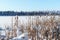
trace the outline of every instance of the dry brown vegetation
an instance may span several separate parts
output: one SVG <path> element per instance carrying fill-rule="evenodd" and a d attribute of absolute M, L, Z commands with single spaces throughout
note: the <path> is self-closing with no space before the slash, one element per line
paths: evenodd
<path fill-rule="evenodd" d="M 31 20 L 32 21 L 32 24 L 33 26 L 31 26 L 31 23 L 28 24 L 29 26 L 28 26 L 28 32 L 30 37 L 33 37 L 33 39 L 32 40 L 36 40 L 37 39 L 37 40 L 41 40 L 46 37 L 46 40 L 50 39 L 49 40 L 52 40 L 52 32 L 51 31 L 52 31 L 52 29 L 54 29 L 56 27 L 57 28 L 58 25 L 58 21 L 55 21 L 55 16 L 51 16 L 49 19 L 46 20 L 47 21 L 41 22 L 41 20 L 39 19 L 40 18 L 40 16 L 35 17 L 35 21 Z M 39 28 L 38 27 L 41 27 L 41 29 L 40 30 L 34 29 L 33 26 L 35 25 L 35 27 Z M 41 37 L 38 36 L 39 34 L 41 34 Z M 31 30 L 31 27 L 32 27 L 32 30 Z M 39 26 L 39 25 L 41 25 Z M 40 33 L 38 34 L 38 33 Z M 34 39 L 34 38 L 36 38 Z M 47 16 L 48 17 L 48 16 Z M 29 24 L 30 24 L 30 25 Z M 56 34 L 55 34 L 56 35 Z M 43 38 L 42 38 L 43 37 Z M 56 37 L 55 37 L 56 38 Z M 55 40 L 56 40 L 56 39 Z"/>

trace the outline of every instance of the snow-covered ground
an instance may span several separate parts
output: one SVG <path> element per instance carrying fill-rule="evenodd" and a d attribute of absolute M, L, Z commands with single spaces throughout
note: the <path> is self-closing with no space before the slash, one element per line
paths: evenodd
<path fill-rule="evenodd" d="M 24 33 L 20 35 L 21 36 L 15 37 L 11 40 L 28 40 L 28 33 Z"/>

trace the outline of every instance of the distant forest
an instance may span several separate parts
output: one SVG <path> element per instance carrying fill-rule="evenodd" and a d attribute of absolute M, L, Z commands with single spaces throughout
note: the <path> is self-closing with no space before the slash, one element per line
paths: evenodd
<path fill-rule="evenodd" d="M 34 12 L 36 11 L 30 12 L 22 12 L 24 11 L 19 12 L 9 11 L 0 11 L 0 16 L 14 16 L 18 15 L 19 16 L 29 16 L 40 15 L 40 16 L 43 15 L 60 15 L 60 11 L 42 11 Z"/>

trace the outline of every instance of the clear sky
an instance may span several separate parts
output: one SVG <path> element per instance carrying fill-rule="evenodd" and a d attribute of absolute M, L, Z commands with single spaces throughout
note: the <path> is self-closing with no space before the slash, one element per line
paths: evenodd
<path fill-rule="evenodd" d="M 48 10 L 60 10 L 60 0 L 0 0 L 0 11 L 35 11 Z"/>

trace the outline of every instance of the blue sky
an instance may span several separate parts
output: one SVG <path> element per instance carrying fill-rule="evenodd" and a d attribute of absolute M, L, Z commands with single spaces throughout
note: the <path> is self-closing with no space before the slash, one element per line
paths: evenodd
<path fill-rule="evenodd" d="M 60 10 L 60 0 L 0 0 L 0 11 L 35 11 L 48 10 Z"/>

